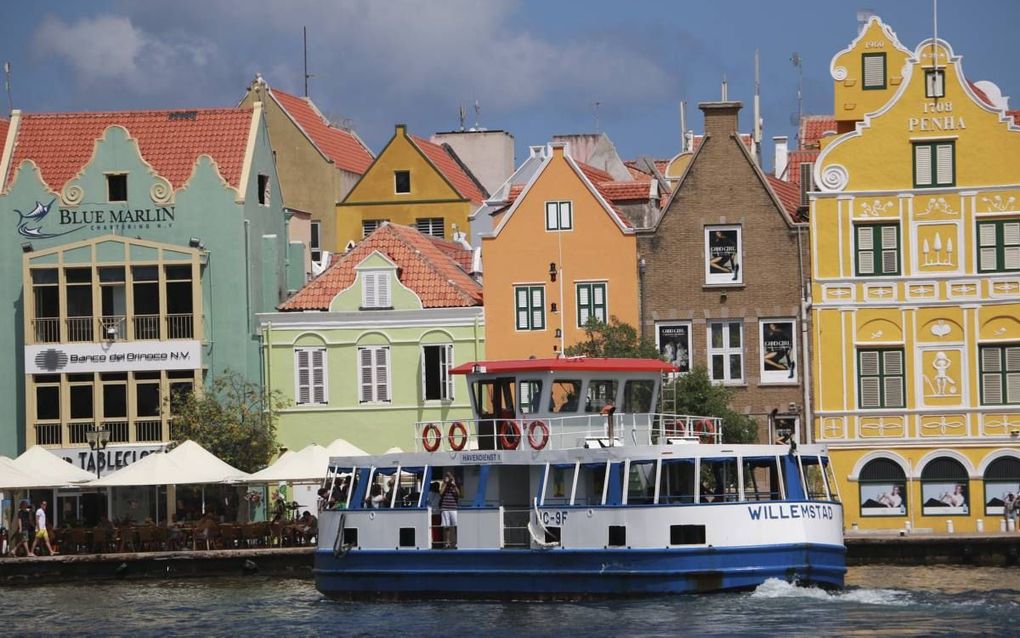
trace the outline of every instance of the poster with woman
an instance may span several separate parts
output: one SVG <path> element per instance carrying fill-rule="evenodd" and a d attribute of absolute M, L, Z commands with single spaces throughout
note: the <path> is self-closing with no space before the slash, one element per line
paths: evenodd
<path fill-rule="evenodd" d="M 984 482 L 986 503 L 985 504 L 985 515 L 1003 516 L 1005 513 L 1006 504 L 1010 502 L 1016 503 L 1020 496 L 1020 482 L 1014 481 L 986 481 Z"/>
<path fill-rule="evenodd" d="M 967 485 L 956 482 L 934 482 L 928 481 L 922 483 L 922 514 L 927 515 L 969 515 L 969 498 Z"/>
<path fill-rule="evenodd" d="M 905 516 L 907 512 L 906 494 L 905 483 L 860 483 L 861 516 Z"/>
<path fill-rule="evenodd" d="M 760 377 L 762 383 L 796 383 L 796 363 L 795 359 L 797 355 L 796 338 L 796 322 L 792 319 L 769 319 L 760 321 Z"/>
<path fill-rule="evenodd" d="M 706 237 L 706 283 L 713 284 L 737 284 L 742 283 L 741 267 L 741 246 L 740 229 L 737 225 L 726 227 L 705 227 Z"/>
<path fill-rule="evenodd" d="M 670 323 L 656 323 L 657 343 L 660 355 L 663 359 L 677 367 L 682 374 L 690 371 L 691 334 L 691 324 L 684 322 L 672 322 Z"/>

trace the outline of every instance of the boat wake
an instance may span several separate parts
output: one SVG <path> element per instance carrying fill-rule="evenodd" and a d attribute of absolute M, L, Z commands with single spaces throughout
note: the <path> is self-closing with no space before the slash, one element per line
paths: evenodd
<path fill-rule="evenodd" d="M 835 602 L 885 606 L 906 606 L 912 603 L 909 593 L 901 590 L 864 588 L 830 592 L 816 587 L 803 587 L 778 579 L 768 579 L 754 590 L 750 597 L 761 599 L 802 599 L 825 600 Z"/>

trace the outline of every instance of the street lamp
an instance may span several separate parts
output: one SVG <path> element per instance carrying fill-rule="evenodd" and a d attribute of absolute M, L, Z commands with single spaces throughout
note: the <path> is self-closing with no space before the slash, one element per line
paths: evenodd
<path fill-rule="evenodd" d="M 86 431 L 86 438 L 91 450 L 95 452 L 104 450 L 107 446 L 110 440 L 110 430 L 104 426 L 98 428 L 94 426 Z M 99 456 L 97 453 L 96 458 L 96 465 L 97 479 L 102 477 L 100 475 L 101 472 L 99 460 Z"/>

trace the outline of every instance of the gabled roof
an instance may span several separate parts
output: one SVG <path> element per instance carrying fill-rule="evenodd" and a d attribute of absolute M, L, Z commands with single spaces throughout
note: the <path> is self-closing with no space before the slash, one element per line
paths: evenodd
<path fill-rule="evenodd" d="M 806 115 L 801 118 L 798 136 L 798 144 L 800 149 L 806 149 L 811 148 L 816 149 L 820 147 L 820 140 L 824 137 L 836 133 L 837 129 L 837 125 L 835 117 L 831 115 Z"/>
<path fill-rule="evenodd" d="M 798 186 L 769 174 L 765 174 L 769 185 L 784 208 L 789 216 L 795 221 L 800 222 L 806 221 L 800 211 L 801 207 L 801 194 Z"/>
<path fill-rule="evenodd" d="M 466 307 L 482 305 L 482 287 L 464 271 L 459 263 L 470 263 L 470 250 L 461 248 L 467 255 L 454 257 L 453 243 L 423 235 L 410 227 L 386 223 L 358 244 L 349 252 L 339 257 L 325 272 L 311 281 L 278 308 L 282 311 L 296 311 L 309 310 L 328 311 L 330 304 L 337 294 L 351 286 L 356 280 L 356 268 L 365 258 L 378 251 L 397 265 L 399 282 L 419 296 L 424 308 Z"/>
<path fill-rule="evenodd" d="M 214 160 L 221 175 L 232 187 L 238 188 L 246 154 L 254 111 L 250 108 L 215 109 L 21 114 L 15 131 L 16 137 L 12 160 L 3 184 L 9 186 L 22 162 L 29 159 L 36 164 L 44 181 L 51 190 L 59 191 L 93 158 L 96 142 L 109 126 L 121 126 L 137 141 L 142 158 L 175 189 L 181 187 L 191 175 L 198 156 L 207 155 Z"/>
<path fill-rule="evenodd" d="M 429 160 L 437 170 L 441 172 L 461 196 L 477 204 L 481 204 L 487 196 L 479 182 L 459 160 L 453 150 L 447 145 L 439 145 L 414 135 L 408 135 L 409 138 Z"/>
<path fill-rule="evenodd" d="M 800 183 L 800 164 L 807 163 L 814 163 L 817 159 L 820 153 L 820 149 L 798 149 L 789 152 L 785 174 L 785 179 L 799 189 Z"/>
<path fill-rule="evenodd" d="M 336 166 L 346 171 L 360 175 L 364 173 L 374 160 L 372 153 L 358 136 L 348 131 L 331 126 L 309 98 L 296 96 L 279 90 L 266 87 L 269 93 L 279 105 L 325 156 L 334 162 Z"/>

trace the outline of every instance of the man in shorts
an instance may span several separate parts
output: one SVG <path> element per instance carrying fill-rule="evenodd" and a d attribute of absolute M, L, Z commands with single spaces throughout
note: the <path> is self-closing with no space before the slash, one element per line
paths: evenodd
<path fill-rule="evenodd" d="M 22 500 L 17 514 L 15 532 L 15 546 L 12 552 L 12 556 L 17 556 L 20 549 L 23 547 L 25 551 L 25 556 L 28 556 L 30 550 L 29 543 L 34 537 L 34 528 L 32 522 L 32 513 L 28 501 Z"/>
<path fill-rule="evenodd" d="M 445 546 L 448 549 L 455 549 L 457 544 L 456 534 L 457 530 L 457 511 L 460 492 L 452 472 L 447 472 L 440 489 L 440 505 L 441 523 L 443 530 Z"/>
<path fill-rule="evenodd" d="M 44 499 L 35 513 L 36 525 L 35 537 L 32 544 L 30 552 L 33 556 L 35 554 L 36 546 L 40 540 L 43 540 L 50 555 L 55 555 L 59 552 L 54 551 L 49 538 L 47 528 L 46 510 L 48 504 Z"/>

